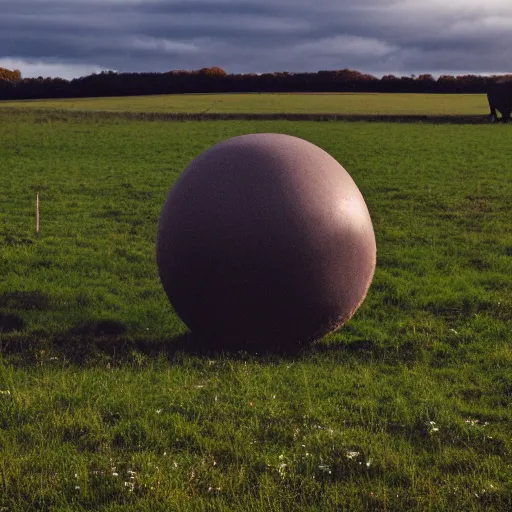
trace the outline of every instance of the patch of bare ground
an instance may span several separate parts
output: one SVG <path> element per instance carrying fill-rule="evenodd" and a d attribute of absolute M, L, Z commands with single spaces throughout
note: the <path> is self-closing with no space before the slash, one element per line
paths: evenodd
<path fill-rule="evenodd" d="M 234 120 L 257 121 L 274 120 L 330 122 L 337 121 L 351 122 L 412 123 L 441 124 L 487 124 L 491 122 L 488 115 L 446 115 L 394 114 L 376 114 L 300 113 L 230 113 L 200 112 L 196 113 L 156 112 L 145 112 L 111 111 L 95 110 L 33 109 L 5 108 L 4 112 L 15 114 L 29 113 L 38 115 L 38 122 L 56 120 L 93 118 L 104 119 L 116 119 L 156 121 L 190 121 L 213 120 Z"/>

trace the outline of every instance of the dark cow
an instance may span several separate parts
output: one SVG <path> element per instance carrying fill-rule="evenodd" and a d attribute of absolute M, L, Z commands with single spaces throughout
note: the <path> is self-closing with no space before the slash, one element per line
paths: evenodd
<path fill-rule="evenodd" d="M 490 110 L 491 122 L 494 122 L 498 119 L 496 111 L 500 112 L 502 116 L 502 120 L 504 123 L 508 122 L 512 111 L 512 79 L 508 79 L 492 83 L 489 88 L 487 94 Z"/>

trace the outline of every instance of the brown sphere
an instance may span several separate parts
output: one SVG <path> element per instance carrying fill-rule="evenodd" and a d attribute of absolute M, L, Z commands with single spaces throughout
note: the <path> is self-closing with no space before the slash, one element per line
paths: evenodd
<path fill-rule="evenodd" d="M 364 198 L 346 170 L 324 150 L 305 140 L 284 134 L 261 133 L 233 137 L 206 150 L 188 165 L 169 192 L 161 213 L 157 239 L 157 264 L 164 289 L 177 314 L 193 333 L 223 343 L 266 347 L 299 345 L 316 339 L 338 328 L 351 318 L 363 301 L 373 278 L 376 262 L 376 243 L 372 223 Z"/>

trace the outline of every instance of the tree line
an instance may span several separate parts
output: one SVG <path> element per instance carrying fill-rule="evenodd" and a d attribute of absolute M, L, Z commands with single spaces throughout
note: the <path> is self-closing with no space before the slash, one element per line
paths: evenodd
<path fill-rule="evenodd" d="M 196 70 L 174 70 L 166 72 L 134 73 L 122 73 L 107 71 L 70 80 L 59 78 L 22 78 L 19 70 L 10 71 L 0 67 L 0 100 L 90 97 L 149 95 L 158 94 L 203 93 L 218 93 L 327 92 L 449 93 L 486 93 L 489 83 L 504 78 L 512 78 L 512 75 L 489 76 L 469 75 L 442 75 L 436 79 L 430 74 L 405 76 L 385 75 L 380 78 L 354 70 L 348 69 L 298 73 L 283 72 L 256 74 L 229 74 L 219 67 L 213 67 Z"/>

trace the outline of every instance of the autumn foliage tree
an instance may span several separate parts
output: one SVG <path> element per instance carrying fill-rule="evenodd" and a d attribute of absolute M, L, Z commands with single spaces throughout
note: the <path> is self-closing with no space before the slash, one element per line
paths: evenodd
<path fill-rule="evenodd" d="M 223 77 L 227 75 L 226 71 L 219 67 L 215 66 L 214 67 L 208 68 L 204 68 L 200 69 L 199 74 L 206 76 L 219 77 Z"/>
<path fill-rule="evenodd" d="M 17 69 L 12 71 L 6 68 L 0 67 L 0 79 L 5 80 L 11 82 L 16 82 L 20 81 L 22 77 L 21 75 L 21 71 Z"/>

